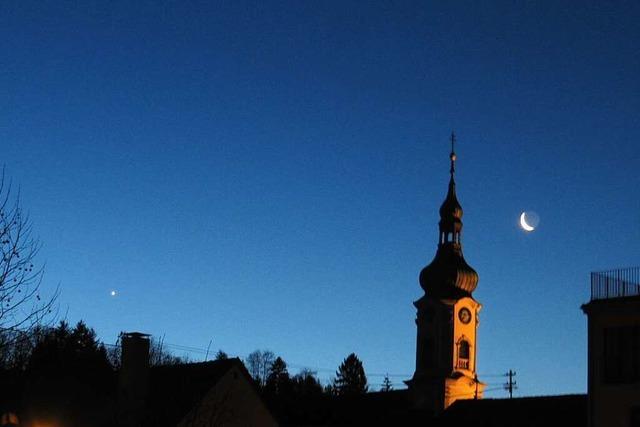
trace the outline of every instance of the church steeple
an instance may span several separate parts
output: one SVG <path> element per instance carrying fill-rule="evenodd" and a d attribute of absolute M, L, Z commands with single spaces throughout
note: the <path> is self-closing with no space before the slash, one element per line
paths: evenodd
<path fill-rule="evenodd" d="M 455 162 L 457 158 L 455 152 L 455 135 L 452 131 L 451 138 L 450 169 L 450 177 L 447 195 L 443 203 L 440 208 L 440 218 L 439 227 L 440 231 L 438 247 L 444 244 L 451 244 L 459 247 L 461 243 L 462 217 L 463 211 L 461 206 L 457 199 L 455 187 Z"/>
<path fill-rule="evenodd" d="M 439 237 L 436 254 L 431 263 L 421 270 L 419 281 L 425 295 L 413 303 L 417 310 L 416 323 L 417 327 L 416 368 L 412 379 L 406 382 L 409 387 L 409 397 L 415 409 L 439 413 L 458 399 L 481 398 L 485 385 L 478 380 L 476 367 L 478 314 L 482 305 L 471 296 L 478 283 L 478 273 L 468 265 L 463 256 L 461 239 L 463 211 L 456 194 L 455 173 L 455 135 L 451 134 L 450 173 L 447 195 L 440 208 Z"/>
<path fill-rule="evenodd" d="M 477 286 L 478 276 L 474 269 L 467 264 L 463 257 L 461 240 L 463 211 L 456 194 L 455 173 L 455 162 L 457 158 L 455 151 L 455 134 L 451 133 L 450 178 L 446 197 L 440 208 L 439 234 L 438 249 L 435 257 L 431 264 L 424 268 L 420 275 L 420 284 L 427 294 L 437 297 L 444 297 L 459 298 L 465 296 L 470 296 Z"/>

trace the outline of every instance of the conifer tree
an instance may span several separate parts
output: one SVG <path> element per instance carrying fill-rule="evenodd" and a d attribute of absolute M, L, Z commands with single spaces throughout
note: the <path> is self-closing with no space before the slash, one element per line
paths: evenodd
<path fill-rule="evenodd" d="M 354 395 L 363 394 L 368 391 L 367 379 L 365 373 L 362 362 L 358 358 L 355 353 L 351 353 L 341 364 L 338 369 L 334 383 L 335 390 L 338 395 Z"/>
<path fill-rule="evenodd" d="M 290 378 L 285 361 L 281 357 L 277 357 L 271 365 L 266 381 L 266 388 L 267 392 L 277 396 L 280 395 L 286 391 L 290 384 Z"/>

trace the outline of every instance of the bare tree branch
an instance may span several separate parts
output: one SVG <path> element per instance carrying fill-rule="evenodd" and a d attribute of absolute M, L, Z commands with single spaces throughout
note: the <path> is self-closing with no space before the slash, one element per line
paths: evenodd
<path fill-rule="evenodd" d="M 56 300 L 59 294 L 58 287 L 53 291 L 52 295 L 44 297 L 41 293 L 41 288 L 44 270 L 44 265 L 37 267 L 35 263 L 35 259 L 41 247 L 40 241 L 33 236 L 31 221 L 21 208 L 19 190 L 16 196 L 12 197 L 12 187 L 5 177 L 4 167 L 0 176 L 0 340 L 0 352 L 4 351 L 6 347 L 18 343 L 23 336 L 21 332 L 28 331 L 53 317 L 52 312 Z"/>

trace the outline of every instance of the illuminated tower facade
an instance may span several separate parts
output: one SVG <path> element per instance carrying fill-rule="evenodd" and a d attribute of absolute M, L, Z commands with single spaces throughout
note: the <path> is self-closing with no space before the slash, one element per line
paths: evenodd
<path fill-rule="evenodd" d="M 426 410 L 437 414 L 459 399 L 481 398 L 485 385 L 477 380 L 476 367 L 478 314 L 482 306 L 473 298 L 472 293 L 477 287 L 478 275 L 474 269 L 468 265 L 463 256 L 461 239 L 463 210 L 456 197 L 455 176 L 455 136 L 451 134 L 450 177 L 446 198 L 440 208 L 439 236 L 436 254 L 432 262 L 421 271 L 419 280 L 425 295 L 413 303 L 417 310 L 417 337 L 416 368 L 412 379 L 407 382 L 410 398 L 415 409 Z"/>

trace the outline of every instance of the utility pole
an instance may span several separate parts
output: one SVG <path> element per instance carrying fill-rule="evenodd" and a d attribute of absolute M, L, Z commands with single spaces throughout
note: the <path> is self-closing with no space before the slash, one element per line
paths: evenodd
<path fill-rule="evenodd" d="M 205 356 L 204 361 L 207 361 L 208 356 L 212 342 L 212 340 L 210 340 L 208 345 L 207 348 Z"/>
<path fill-rule="evenodd" d="M 517 383 L 512 378 L 516 376 L 516 372 L 510 369 L 508 373 L 504 375 L 509 377 L 508 382 L 504 384 L 504 387 L 509 393 L 510 400 L 513 396 L 513 390 L 518 388 L 517 387 Z"/>

